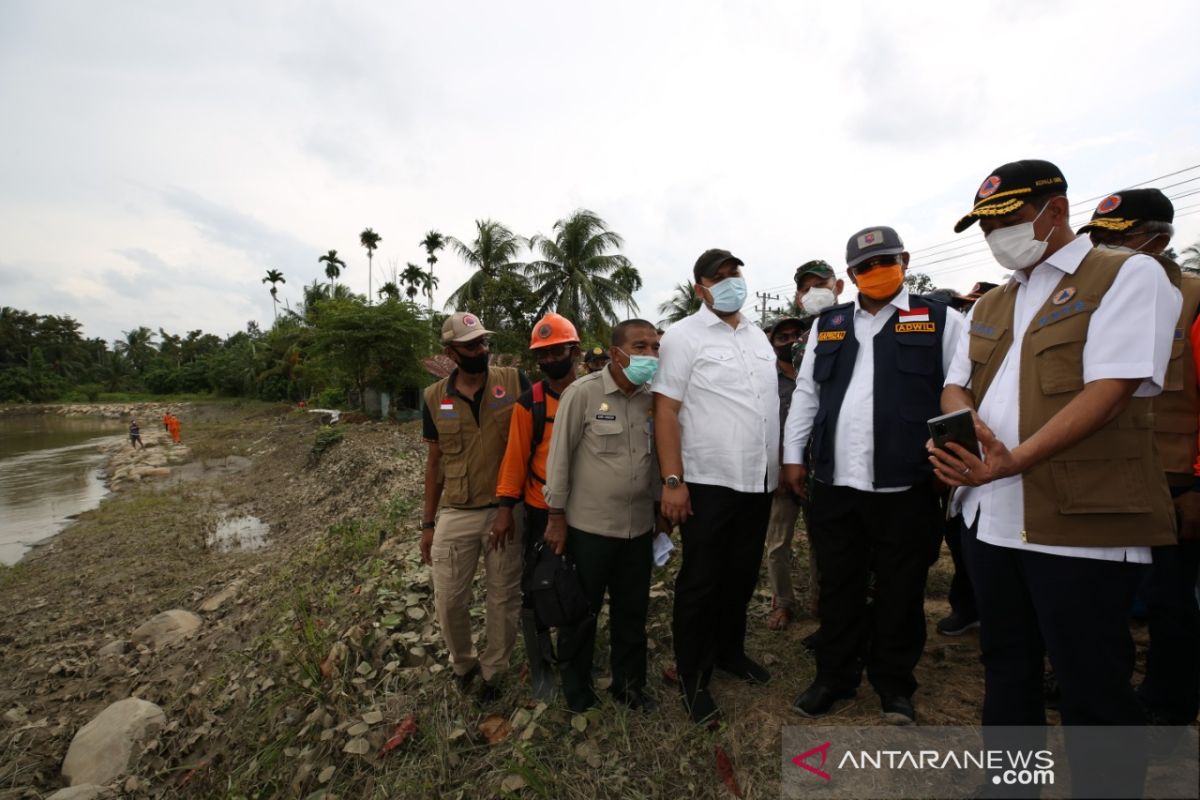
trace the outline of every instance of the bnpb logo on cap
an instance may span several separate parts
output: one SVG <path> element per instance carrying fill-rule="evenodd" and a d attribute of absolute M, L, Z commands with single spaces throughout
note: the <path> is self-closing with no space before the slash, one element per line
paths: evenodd
<path fill-rule="evenodd" d="M 1121 199 L 1120 195 L 1112 195 L 1102 200 L 1097 207 L 1096 213 L 1105 214 L 1111 213 L 1113 211 L 1121 204 Z"/>
<path fill-rule="evenodd" d="M 1001 179 L 995 175 L 991 175 L 981 185 L 978 191 L 978 198 L 983 199 L 989 197 L 997 191 L 1001 183 Z"/>
<path fill-rule="evenodd" d="M 469 327 L 474 327 L 479 324 L 477 319 L 473 315 L 469 314 L 464 314 L 462 318 L 462 322 L 464 326 Z"/>

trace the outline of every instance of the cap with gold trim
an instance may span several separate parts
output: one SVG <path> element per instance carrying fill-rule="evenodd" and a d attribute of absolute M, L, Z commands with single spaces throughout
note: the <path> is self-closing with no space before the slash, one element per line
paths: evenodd
<path fill-rule="evenodd" d="M 955 233 L 960 233 L 981 217 L 1002 216 L 1018 210 L 1028 199 L 1048 192 L 1066 193 L 1067 183 L 1060 169 L 1049 161 L 1028 159 L 1008 163 L 996 168 L 981 184 L 976 193 L 972 210 L 958 221 L 954 227 Z"/>
<path fill-rule="evenodd" d="M 1161 190 L 1154 188 L 1141 188 L 1139 189 L 1128 189 L 1108 196 L 1101 200 L 1094 212 L 1090 221 L 1079 229 L 1079 234 L 1094 230 L 1102 230 L 1123 232 L 1141 223 L 1151 221 L 1173 224 L 1174 206 Z"/>

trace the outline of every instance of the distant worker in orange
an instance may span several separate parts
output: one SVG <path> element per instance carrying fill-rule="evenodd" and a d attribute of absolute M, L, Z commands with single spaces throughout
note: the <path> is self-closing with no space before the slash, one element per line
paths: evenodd
<path fill-rule="evenodd" d="M 163 413 L 162 419 L 164 426 L 164 431 L 169 433 L 170 429 L 170 422 L 171 416 L 168 411 Z"/>
<path fill-rule="evenodd" d="M 523 500 L 525 517 L 523 555 L 521 629 L 530 666 L 531 687 L 536 700 L 552 703 L 557 690 L 548 630 L 539 627 L 530 595 L 533 568 L 536 563 L 536 545 L 541 542 L 548 520 L 548 509 L 543 493 L 546 463 L 559 396 L 575 379 L 581 354 L 577 331 L 569 320 L 557 313 L 547 313 L 533 328 L 530 347 L 545 378 L 520 395 L 512 413 L 507 444 L 497 480 L 498 509 L 492 531 L 492 548 L 502 548 L 513 542 L 515 528 L 513 507 Z"/>
<path fill-rule="evenodd" d="M 181 441 L 180 420 L 172 414 L 168 422 L 168 429 L 171 437 L 174 443 L 178 445 Z"/>

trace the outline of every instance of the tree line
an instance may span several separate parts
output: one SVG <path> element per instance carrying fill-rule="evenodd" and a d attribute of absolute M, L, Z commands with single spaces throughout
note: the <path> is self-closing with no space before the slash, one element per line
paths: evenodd
<path fill-rule="evenodd" d="M 409 262 L 403 272 L 395 269 L 375 289 L 373 258 L 383 236 L 368 227 L 358 237 L 368 256 L 368 295 L 357 294 L 339 280 L 348 263 L 333 249 L 316 258 L 325 276 L 301 287 L 301 299 L 294 305 L 278 296 L 287 276 L 276 266 L 268 267 L 262 280 L 272 300 L 273 320 L 268 330 L 251 320 L 245 329 L 224 337 L 196 329 L 180 335 L 139 325 L 112 342 L 84 336 L 81 324 L 69 316 L 44 315 L 0 306 L 0 403 L 97 400 L 107 393 L 196 394 L 249 397 L 272 401 L 306 400 L 323 405 L 361 404 L 369 387 L 394 392 L 421 386 L 429 380 L 421 360 L 440 351 L 438 336 L 445 315 L 432 307 L 439 254 L 448 249 L 472 269 L 467 279 L 449 295 L 444 310 L 473 310 L 495 334 L 493 350 L 519 359 L 526 355 L 529 331 L 539 316 L 553 310 L 573 320 L 586 344 L 604 341 L 612 325 L 638 309 L 632 294 L 643 286 L 639 272 L 620 251 L 624 240 L 595 213 L 581 209 L 555 223 L 551 235 L 524 238 L 496 220 L 476 220 L 473 236 L 463 240 L 431 229 L 421 241 L 426 267 Z"/>

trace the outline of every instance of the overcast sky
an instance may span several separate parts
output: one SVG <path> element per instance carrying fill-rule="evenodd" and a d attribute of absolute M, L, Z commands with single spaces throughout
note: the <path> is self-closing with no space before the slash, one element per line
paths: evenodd
<path fill-rule="evenodd" d="M 377 273 L 425 259 L 418 242 L 430 228 L 468 240 L 476 219 L 495 218 L 521 234 L 550 233 L 554 221 L 581 207 L 595 211 L 626 239 L 625 253 L 644 275 L 641 315 L 657 320 L 657 307 L 706 247 L 726 247 L 745 260 L 750 291 L 783 290 L 799 262 L 820 257 L 842 269 L 846 238 L 862 226 L 891 223 L 914 252 L 912 267 L 955 289 L 1002 274 L 988 259 L 977 226 L 956 238 L 951 229 L 993 167 L 1018 158 L 1049 158 L 1064 170 L 1075 203 L 1200 163 L 1200 58 L 1195 0 L 1172 2 L 1043 2 L 607 2 L 294 3 L 0 0 L 0 305 L 79 318 L 87 335 L 111 339 L 138 325 L 227 334 L 273 315 L 264 270 L 282 270 L 281 297 L 297 301 L 303 284 L 323 275 L 317 256 L 336 248 L 349 265 L 342 279 L 365 294 L 368 264 L 357 234 L 368 226 L 384 237 L 375 258 Z M 449 251 L 438 265 L 438 306 L 468 273 Z M 1184 212 L 1176 223 L 1179 248 L 1200 239 L 1200 214 Z M 1200 169 L 1156 182 L 1172 195 L 1200 189 Z M 1198 194 L 1176 200 L 1177 209 L 1200 205 Z"/>

